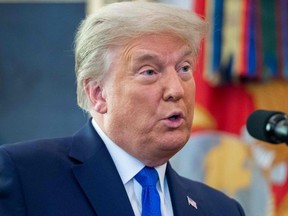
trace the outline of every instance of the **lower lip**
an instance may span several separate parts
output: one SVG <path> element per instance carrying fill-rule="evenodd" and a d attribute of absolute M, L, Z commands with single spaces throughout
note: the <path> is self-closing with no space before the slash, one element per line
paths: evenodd
<path fill-rule="evenodd" d="M 181 126 L 184 121 L 184 120 L 183 118 L 179 118 L 174 120 L 166 119 L 164 121 L 165 125 L 170 128 L 177 128 Z"/>

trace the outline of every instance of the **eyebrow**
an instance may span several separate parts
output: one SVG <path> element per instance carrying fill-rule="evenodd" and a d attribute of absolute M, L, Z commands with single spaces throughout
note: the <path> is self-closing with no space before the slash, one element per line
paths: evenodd
<path fill-rule="evenodd" d="M 189 55 L 193 56 L 193 51 L 189 46 L 185 46 L 181 51 L 179 56 L 177 57 L 180 59 L 187 56 L 191 56 Z"/>
<path fill-rule="evenodd" d="M 133 57 L 133 61 L 139 62 L 148 61 L 152 61 L 150 60 L 156 61 L 160 61 L 161 59 L 161 57 L 157 54 L 150 51 L 146 52 L 148 51 L 140 51 L 140 52 L 136 54 L 137 55 Z"/>
<path fill-rule="evenodd" d="M 163 59 L 158 54 L 151 51 L 144 51 L 140 50 L 133 58 L 133 61 L 139 62 L 152 61 L 160 61 Z M 176 59 L 180 59 L 191 55 L 192 57 L 193 52 L 190 47 L 187 47 L 187 46 L 183 48 L 182 49 L 178 55 L 177 53 Z"/>

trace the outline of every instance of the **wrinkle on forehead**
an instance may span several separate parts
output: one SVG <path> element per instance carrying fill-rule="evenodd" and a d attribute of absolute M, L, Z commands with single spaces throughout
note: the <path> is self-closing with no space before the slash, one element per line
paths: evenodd
<path fill-rule="evenodd" d="M 179 37 L 172 34 L 167 34 L 161 33 L 163 34 L 157 34 L 145 35 L 137 38 L 131 41 L 124 46 L 121 51 L 121 56 L 124 60 L 128 62 L 135 61 L 139 62 L 144 61 L 148 61 L 150 60 L 167 63 L 173 60 L 178 61 L 187 56 L 191 56 L 191 60 L 196 58 L 195 54 L 193 54 L 193 50 L 186 41 Z M 167 49 L 160 41 L 160 46 L 151 47 L 151 44 L 155 44 L 159 43 L 159 37 L 162 41 L 166 41 L 174 44 L 174 47 L 172 47 L 167 44 Z"/>

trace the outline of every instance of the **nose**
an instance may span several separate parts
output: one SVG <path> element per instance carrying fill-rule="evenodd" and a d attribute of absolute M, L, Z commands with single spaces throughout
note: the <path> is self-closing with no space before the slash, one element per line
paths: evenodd
<path fill-rule="evenodd" d="M 164 77 L 163 82 L 164 89 L 163 98 L 166 101 L 177 101 L 184 97 L 184 88 L 183 86 L 184 82 L 178 75 L 177 71 L 173 70 L 168 72 L 167 72 Z"/>

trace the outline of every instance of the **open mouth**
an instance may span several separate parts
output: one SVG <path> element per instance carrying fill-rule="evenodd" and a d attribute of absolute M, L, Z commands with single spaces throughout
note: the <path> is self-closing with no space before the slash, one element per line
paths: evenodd
<path fill-rule="evenodd" d="M 169 120 L 174 121 L 178 120 L 178 119 L 182 118 L 182 115 L 180 114 L 173 114 L 175 115 L 170 115 L 172 116 L 168 117 Z"/>
<path fill-rule="evenodd" d="M 165 120 L 164 122 L 167 127 L 174 130 L 175 129 L 179 128 L 184 122 L 185 120 L 184 121 L 184 116 L 182 112 L 171 112 L 173 113 L 169 113 L 171 114 L 167 116 L 164 120 Z"/>

